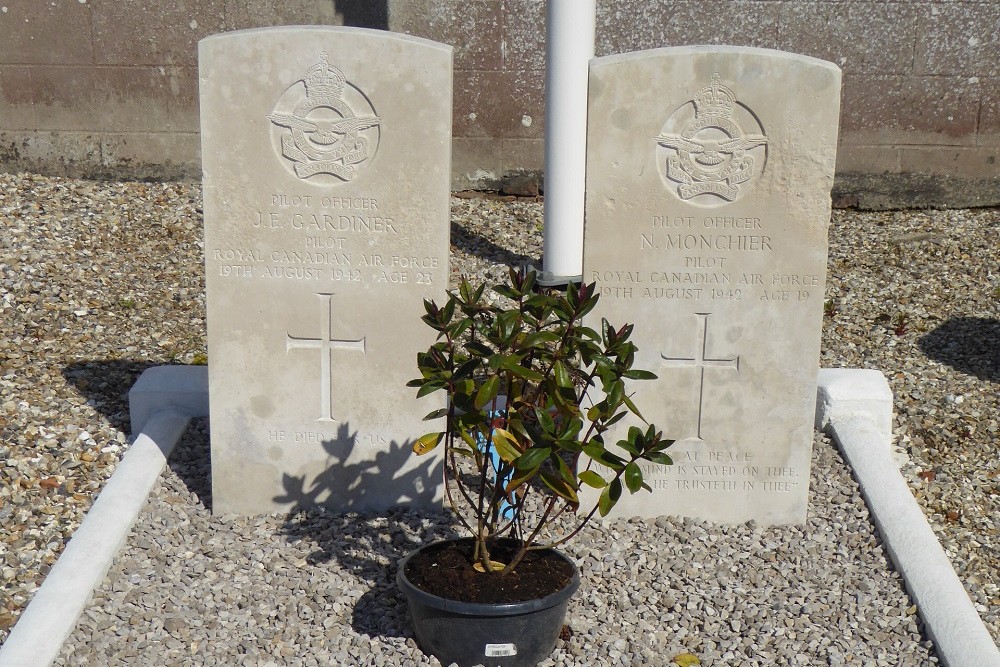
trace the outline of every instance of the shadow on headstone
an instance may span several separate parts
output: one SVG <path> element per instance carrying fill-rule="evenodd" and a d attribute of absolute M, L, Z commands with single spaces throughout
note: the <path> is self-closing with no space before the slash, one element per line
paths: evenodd
<path fill-rule="evenodd" d="M 67 382 L 78 390 L 88 403 L 105 416 L 111 426 L 127 434 L 131 432 L 129 413 L 128 392 L 142 373 L 149 368 L 160 364 L 145 360 L 123 360 L 85 360 L 76 362 L 64 367 L 62 373 Z"/>
<path fill-rule="evenodd" d="M 342 14 L 345 26 L 389 30 L 388 13 L 388 0 L 334 0 L 336 11 Z"/>
<path fill-rule="evenodd" d="M 918 344 L 921 350 L 930 358 L 950 366 L 956 370 L 987 381 L 1000 382 L 1000 320 L 987 318 L 971 317 L 956 317 L 948 320 L 919 339 Z"/>
<path fill-rule="evenodd" d="M 352 626 L 358 633 L 386 637 L 410 636 L 405 616 L 406 603 L 395 583 L 396 565 L 406 554 L 429 540 L 455 537 L 449 515 L 442 510 L 430 510 L 442 472 L 438 461 L 428 460 L 403 472 L 406 463 L 412 459 L 411 443 L 388 442 L 371 460 L 359 460 L 351 456 L 359 446 L 357 433 L 344 424 L 338 427 L 336 438 L 320 443 L 330 462 L 326 470 L 314 479 L 288 474 L 283 475 L 284 494 L 272 499 L 275 504 L 288 505 L 290 513 L 284 527 L 284 533 L 290 540 L 307 540 L 318 547 L 307 559 L 308 565 L 315 566 L 332 561 L 365 582 L 368 588 L 355 605 L 352 614 Z M 337 513 L 322 511 L 324 504 L 336 505 Z M 409 510 L 411 504 L 424 507 L 418 511 Z"/>
<path fill-rule="evenodd" d="M 406 504 L 425 506 L 433 503 L 441 471 L 433 460 L 427 460 L 403 473 L 400 472 L 414 456 L 411 450 L 412 443 L 389 442 L 382 445 L 372 461 L 352 456 L 359 445 L 357 432 L 351 433 L 349 425 L 341 424 L 337 429 L 337 438 L 321 442 L 329 463 L 328 467 L 314 479 L 308 480 L 305 475 L 282 474 L 283 494 L 272 499 L 274 503 L 289 506 L 289 511 L 297 512 L 321 505 L 336 507 L 338 511 L 366 511 Z M 373 448 L 365 447 L 364 451 L 371 452 Z"/>

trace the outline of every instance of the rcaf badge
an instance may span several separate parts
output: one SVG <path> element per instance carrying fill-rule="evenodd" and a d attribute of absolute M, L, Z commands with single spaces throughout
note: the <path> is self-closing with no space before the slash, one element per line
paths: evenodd
<path fill-rule="evenodd" d="M 720 206 L 737 200 L 748 183 L 760 173 L 766 160 L 767 139 L 756 116 L 738 101 L 732 90 L 721 83 L 717 72 L 709 84 L 672 114 L 656 137 L 658 167 L 666 184 L 680 199 L 706 206 Z"/>
<path fill-rule="evenodd" d="M 373 157 L 378 146 L 380 121 L 367 97 L 347 81 L 342 71 L 328 62 L 328 53 L 320 54 L 319 62 L 309 68 L 303 78 L 291 86 L 279 99 L 268 119 L 272 122 L 272 139 L 280 148 L 280 154 L 288 163 L 298 178 L 320 185 L 351 181 L 356 174 L 356 166 L 361 165 Z"/>

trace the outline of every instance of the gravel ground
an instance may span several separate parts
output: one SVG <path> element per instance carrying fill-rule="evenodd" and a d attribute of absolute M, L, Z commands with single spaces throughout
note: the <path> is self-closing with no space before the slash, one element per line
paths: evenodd
<path fill-rule="evenodd" d="M 209 447 L 204 421 L 181 444 L 106 582 L 96 594 L 56 664 L 121 666 L 269 664 L 324 665 L 440 665 L 420 652 L 409 631 L 405 600 L 395 587 L 395 564 L 410 550 L 429 539 L 455 536 L 447 515 L 399 511 L 383 517 L 372 514 L 335 515 L 319 511 L 252 518 L 211 517 Z M 899 576 L 891 569 L 857 488 L 831 442 L 818 435 L 814 448 L 810 518 L 806 526 L 759 529 L 750 524 L 730 528 L 666 518 L 602 524 L 565 549 L 581 569 L 583 584 L 570 603 L 568 623 L 573 633 L 543 665 L 662 665 L 684 652 L 696 655 L 705 667 L 795 665 L 925 666 L 939 664 Z"/>
<path fill-rule="evenodd" d="M 6 634 L 128 447 L 127 390 L 141 371 L 151 365 L 205 361 L 200 186 L 188 183 L 104 183 L 0 173 L 0 521 L 0 642 Z M 578 594 L 571 612 L 575 636 L 559 648 L 557 665 L 601 656 L 597 664 L 664 663 L 671 651 L 692 650 L 708 664 L 788 663 L 801 653 L 805 664 L 934 664 L 907 598 L 901 593 L 840 459 L 825 441 L 817 441 L 811 521 L 803 529 L 719 529 L 691 522 L 636 522 L 609 527 L 569 551 L 580 559 L 589 590 L 614 589 L 605 595 Z M 1000 209 L 872 213 L 835 211 L 831 227 L 827 314 L 823 336 L 823 366 L 876 368 L 886 373 L 895 394 L 895 435 L 900 466 L 992 633 L 1000 638 L 1000 462 L 995 454 L 1000 416 Z M 107 586 L 87 612 L 77 635 L 86 644 L 97 629 L 108 654 L 174 655 L 177 664 L 234 664 L 255 655 L 280 664 L 304 660 L 295 645 L 334 651 L 316 664 L 337 662 L 337 651 L 369 650 L 422 664 L 398 618 L 398 600 L 384 566 L 420 538 L 448 531 L 446 516 L 340 517 L 323 515 L 216 522 L 206 512 L 202 472 L 168 475 Z M 502 277 L 507 263 L 539 259 L 541 206 L 536 202 L 454 199 L 452 272 Z M 630 587 L 602 575 L 605 558 L 617 559 L 626 533 L 641 534 L 639 558 L 629 553 Z M 634 632 L 600 632 L 596 617 L 634 624 Z M 184 462 L 195 470 L 201 443 L 188 441 Z M 161 598 L 156 585 L 131 586 L 163 577 L 170 595 Z M 81 664 L 75 642 L 63 653 L 67 664 Z M 208 593 L 219 581 L 228 582 L 221 602 Z M 235 647 L 226 659 L 214 653 L 216 643 Z M 663 635 L 664 625 L 688 623 L 692 627 Z M 143 546 L 155 534 L 171 544 Z M 281 593 L 266 592 L 269 577 Z M 331 530 L 346 537 L 330 544 Z"/>

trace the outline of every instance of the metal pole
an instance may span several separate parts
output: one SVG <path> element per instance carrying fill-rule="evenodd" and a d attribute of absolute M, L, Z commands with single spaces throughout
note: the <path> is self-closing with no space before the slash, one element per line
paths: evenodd
<path fill-rule="evenodd" d="M 596 23 L 596 0 L 548 0 L 547 15 L 546 100 L 544 200 L 544 248 L 543 273 L 539 282 L 552 285 L 580 281 L 582 274 L 588 80 L 588 65 L 594 54 Z"/>

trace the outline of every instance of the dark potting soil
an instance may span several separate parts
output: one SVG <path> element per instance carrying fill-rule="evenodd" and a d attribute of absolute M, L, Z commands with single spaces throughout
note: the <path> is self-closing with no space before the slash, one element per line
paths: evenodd
<path fill-rule="evenodd" d="M 430 547 L 413 556 L 407 564 L 405 574 L 411 583 L 421 590 L 446 599 L 476 603 L 504 603 L 521 602 L 541 598 L 561 590 L 570 583 L 574 573 L 572 564 L 552 550 L 529 551 L 511 573 L 490 572 L 486 573 L 475 570 L 472 563 L 473 542 L 470 538 L 440 543 Z M 507 563 L 512 560 L 516 552 L 516 545 L 507 540 L 490 546 L 491 560 Z"/>

